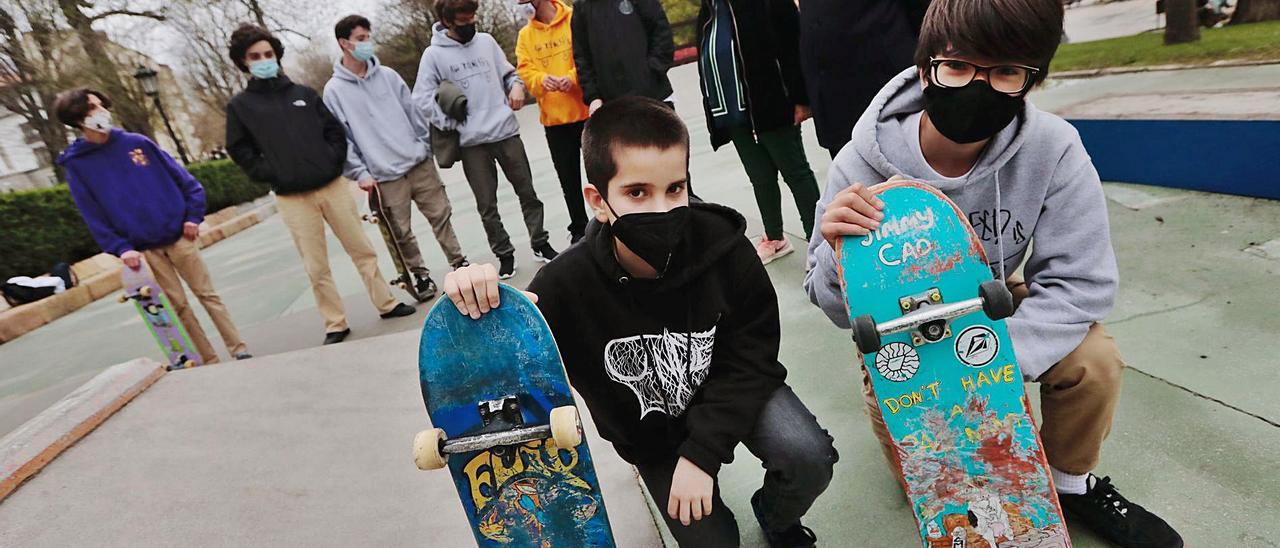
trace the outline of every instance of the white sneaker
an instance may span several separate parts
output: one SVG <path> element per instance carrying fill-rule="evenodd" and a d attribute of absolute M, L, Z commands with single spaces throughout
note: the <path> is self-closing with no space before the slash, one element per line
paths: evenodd
<path fill-rule="evenodd" d="M 768 264 L 776 260 L 793 252 L 794 249 L 788 240 L 784 237 L 779 240 L 768 240 L 766 236 L 762 236 L 760 241 L 756 247 L 757 254 L 763 264 Z"/>

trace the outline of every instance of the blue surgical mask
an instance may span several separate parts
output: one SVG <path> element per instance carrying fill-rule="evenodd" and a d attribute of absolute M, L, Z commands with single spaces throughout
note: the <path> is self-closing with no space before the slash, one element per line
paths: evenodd
<path fill-rule="evenodd" d="M 367 41 L 353 42 L 354 46 L 352 54 L 355 59 L 366 62 L 373 58 L 375 54 L 374 50 L 375 48 L 372 40 L 365 40 Z"/>
<path fill-rule="evenodd" d="M 279 72 L 279 63 L 273 58 L 253 62 L 249 67 L 250 73 L 255 77 L 261 79 L 271 79 L 277 77 Z"/>

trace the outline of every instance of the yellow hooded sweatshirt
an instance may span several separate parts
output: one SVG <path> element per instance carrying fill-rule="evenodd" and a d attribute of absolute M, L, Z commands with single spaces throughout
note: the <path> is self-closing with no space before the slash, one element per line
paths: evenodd
<path fill-rule="evenodd" d="M 541 112 L 541 123 L 546 127 L 573 123 L 588 119 L 588 108 L 583 102 L 583 94 L 578 82 L 573 55 L 570 23 L 572 9 L 559 0 L 552 0 L 558 11 L 549 25 L 534 18 L 519 31 L 516 52 L 518 60 L 517 73 L 537 102 Z M 547 76 L 568 77 L 572 83 L 569 91 L 548 91 L 544 86 L 544 80 Z"/>

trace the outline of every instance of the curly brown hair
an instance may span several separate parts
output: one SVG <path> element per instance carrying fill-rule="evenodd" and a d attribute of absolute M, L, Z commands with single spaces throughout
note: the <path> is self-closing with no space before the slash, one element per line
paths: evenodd
<path fill-rule="evenodd" d="M 281 62 L 285 51 L 282 42 L 268 31 L 259 26 L 248 23 L 243 23 L 231 34 L 229 42 L 229 56 L 237 68 L 243 72 L 248 72 L 248 67 L 243 60 L 249 48 L 258 42 L 268 41 L 274 51 L 277 62 Z"/>

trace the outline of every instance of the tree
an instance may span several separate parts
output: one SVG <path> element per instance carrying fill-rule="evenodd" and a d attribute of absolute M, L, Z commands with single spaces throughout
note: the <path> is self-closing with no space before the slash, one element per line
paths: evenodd
<path fill-rule="evenodd" d="M 1196 41 L 1200 39 L 1199 19 L 1195 0 L 1164 0 L 1164 5 L 1166 9 L 1166 29 L 1164 35 L 1164 44 L 1169 45 Z"/>
<path fill-rule="evenodd" d="M 419 62 L 423 52 L 430 43 L 435 19 L 432 0 L 395 0 L 384 10 L 385 16 L 380 18 L 387 23 L 375 24 L 374 37 L 377 47 L 378 59 L 383 65 L 396 71 L 411 85 L 416 81 Z"/>
<path fill-rule="evenodd" d="M 30 34 L 39 51 L 30 54 L 14 13 L 0 6 L 0 106 L 23 117 L 44 143 L 49 165 L 55 166 L 61 179 L 60 168 L 56 168 L 56 160 L 66 145 L 66 131 L 61 123 L 50 115 L 56 91 L 56 83 L 51 82 L 51 74 L 38 63 L 38 59 L 50 59 L 52 24 L 38 14 L 30 15 L 24 14 L 32 29 Z"/>
<path fill-rule="evenodd" d="M 121 69 L 107 50 L 106 36 L 92 29 L 93 24 L 111 17 L 140 17 L 161 21 L 165 19 L 164 15 L 150 11 L 134 11 L 123 7 L 105 10 L 94 14 L 86 13 L 86 9 L 98 8 L 91 0 L 57 0 L 57 5 L 68 26 L 74 31 L 88 60 L 85 67 L 87 79 L 97 82 L 102 91 L 114 98 L 113 113 L 125 129 L 153 137 L 152 126 L 145 96 L 134 82 L 127 82 L 121 75 Z"/>
<path fill-rule="evenodd" d="M 1280 0 L 1238 0 L 1237 5 L 1229 24 L 1235 24 L 1255 22 L 1280 19 Z"/>

